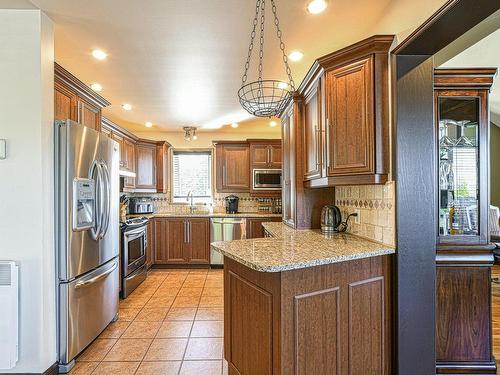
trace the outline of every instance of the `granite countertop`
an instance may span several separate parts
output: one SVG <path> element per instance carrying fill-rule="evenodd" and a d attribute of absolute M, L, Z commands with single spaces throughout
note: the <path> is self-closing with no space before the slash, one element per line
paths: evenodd
<path fill-rule="evenodd" d="M 328 236 L 323 235 L 320 230 L 295 230 L 281 223 L 274 222 L 262 224 L 266 231 L 274 237 L 221 242 L 215 242 L 211 244 L 212 249 L 218 251 L 224 255 L 252 269 L 262 272 L 279 272 L 309 267 L 377 256 L 395 254 L 394 248 L 347 233 L 338 233 Z"/>
<path fill-rule="evenodd" d="M 164 213 L 142 214 L 135 214 L 127 215 L 127 218 L 140 217 L 167 217 L 165 218 L 173 217 L 171 218 L 180 217 L 190 217 L 197 218 L 195 217 L 206 218 L 238 217 L 247 218 L 267 218 L 282 217 L 282 214 L 264 213 L 255 212 L 243 213 L 232 214 L 220 213 L 195 213 Z"/>

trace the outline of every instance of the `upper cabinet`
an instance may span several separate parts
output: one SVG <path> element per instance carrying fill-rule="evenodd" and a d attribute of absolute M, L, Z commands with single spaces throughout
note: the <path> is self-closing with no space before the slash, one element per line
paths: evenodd
<path fill-rule="evenodd" d="M 136 145 L 136 171 L 135 188 L 141 190 L 152 190 L 156 191 L 156 142 L 153 141 L 139 140 Z"/>
<path fill-rule="evenodd" d="M 250 148 L 248 142 L 236 142 L 222 141 L 216 143 L 216 187 L 218 192 L 250 192 Z"/>
<path fill-rule="evenodd" d="M 387 181 L 389 172 L 389 81 L 388 77 L 389 63 L 389 50 L 394 40 L 394 36 L 381 35 L 372 37 L 321 58 L 316 61 L 298 90 L 302 98 L 303 126 L 303 155 L 304 159 L 303 178 L 307 187 L 321 187 L 357 184 L 382 184 Z"/>
<path fill-rule="evenodd" d="M 282 169 L 282 151 L 281 140 L 247 140 L 250 144 L 250 153 L 251 163 L 252 169 Z"/>
<path fill-rule="evenodd" d="M 72 120 L 99 131 L 101 127 L 101 112 L 102 108 L 111 104 L 92 90 L 86 85 L 66 70 L 56 63 L 54 65 L 55 70 L 54 83 L 54 116 L 55 120 Z"/>

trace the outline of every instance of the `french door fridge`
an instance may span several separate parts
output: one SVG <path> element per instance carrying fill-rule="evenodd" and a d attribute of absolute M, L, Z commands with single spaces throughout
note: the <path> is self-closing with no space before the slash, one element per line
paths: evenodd
<path fill-rule="evenodd" d="M 55 122 L 56 212 L 56 244 L 58 259 L 59 364 L 61 372 L 68 372 L 73 366 L 75 357 L 100 334 L 117 315 L 119 296 L 119 144 L 103 134 L 74 122 L 68 120 Z"/>

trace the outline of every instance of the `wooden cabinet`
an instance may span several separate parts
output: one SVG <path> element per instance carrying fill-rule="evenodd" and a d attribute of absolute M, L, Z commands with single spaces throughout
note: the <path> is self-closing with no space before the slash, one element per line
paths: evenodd
<path fill-rule="evenodd" d="M 320 187 L 344 185 L 375 184 L 383 184 L 387 181 L 389 173 L 389 135 L 390 127 L 389 104 L 389 50 L 395 37 L 390 35 L 377 35 L 318 59 L 297 91 L 303 97 L 304 130 L 303 138 L 304 163 L 303 178 L 307 187 Z"/>
<path fill-rule="evenodd" d="M 111 104 L 91 89 L 85 84 L 55 62 L 54 67 L 54 116 L 55 120 L 65 120 L 69 119 L 80 123 L 96 130 L 100 130 L 101 126 L 101 112 L 102 108 Z"/>
<path fill-rule="evenodd" d="M 143 140 L 140 140 L 136 145 L 135 149 L 136 169 L 135 188 L 142 190 L 152 190 L 156 191 L 156 142 L 151 142 Z"/>
<path fill-rule="evenodd" d="M 294 106 L 292 105 L 284 115 L 282 118 L 282 130 L 283 152 L 282 185 L 282 206 L 283 222 L 292 227 L 296 228 L 295 205 L 296 201 L 295 188 L 295 158 L 296 154 L 295 149 L 295 140 L 293 127 L 294 125 Z"/>
<path fill-rule="evenodd" d="M 154 231 L 154 221 L 152 218 L 147 224 L 147 234 L 146 255 L 146 264 L 148 269 L 152 267 L 152 266 L 155 262 L 155 252 Z"/>
<path fill-rule="evenodd" d="M 281 169 L 282 165 L 282 154 L 281 141 L 257 140 L 248 140 L 250 144 L 251 169 Z"/>
<path fill-rule="evenodd" d="M 270 217 L 266 218 L 247 218 L 247 239 L 258 238 L 262 238 L 266 237 L 264 228 L 261 223 L 270 222 L 281 222 L 283 218 L 279 217 Z"/>
<path fill-rule="evenodd" d="M 485 68 L 470 69 L 436 69 L 434 74 L 435 118 L 435 134 L 439 146 L 436 150 L 436 169 L 439 173 L 436 193 L 439 212 L 437 223 L 436 276 L 436 373 L 497 373 L 493 355 L 492 338 L 491 281 L 491 267 L 494 262 L 493 252 L 494 246 L 490 242 L 488 215 L 490 206 L 489 183 L 489 93 L 498 70 Z"/>
<path fill-rule="evenodd" d="M 218 192 L 249 192 L 250 188 L 250 150 L 248 142 L 216 142 L 216 187 Z"/>
<path fill-rule="evenodd" d="M 209 227 L 209 220 L 204 218 L 154 218 L 154 231 L 155 263 L 160 264 L 209 264 L 210 260 Z"/>
<path fill-rule="evenodd" d="M 169 190 L 168 186 L 169 178 L 169 153 L 170 143 L 163 141 L 159 141 L 156 146 L 156 189 L 157 193 L 167 193 Z"/>

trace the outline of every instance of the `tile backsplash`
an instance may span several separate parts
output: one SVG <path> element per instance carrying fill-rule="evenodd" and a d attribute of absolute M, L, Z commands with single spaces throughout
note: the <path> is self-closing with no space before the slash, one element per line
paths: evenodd
<path fill-rule="evenodd" d="M 341 209 L 343 220 L 347 215 L 356 212 L 360 213 L 358 218 L 351 217 L 348 232 L 392 246 L 395 246 L 395 182 L 391 181 L 383 185 L 348 186 L 336 187 L 335 189 L 336 205 Z"/>

